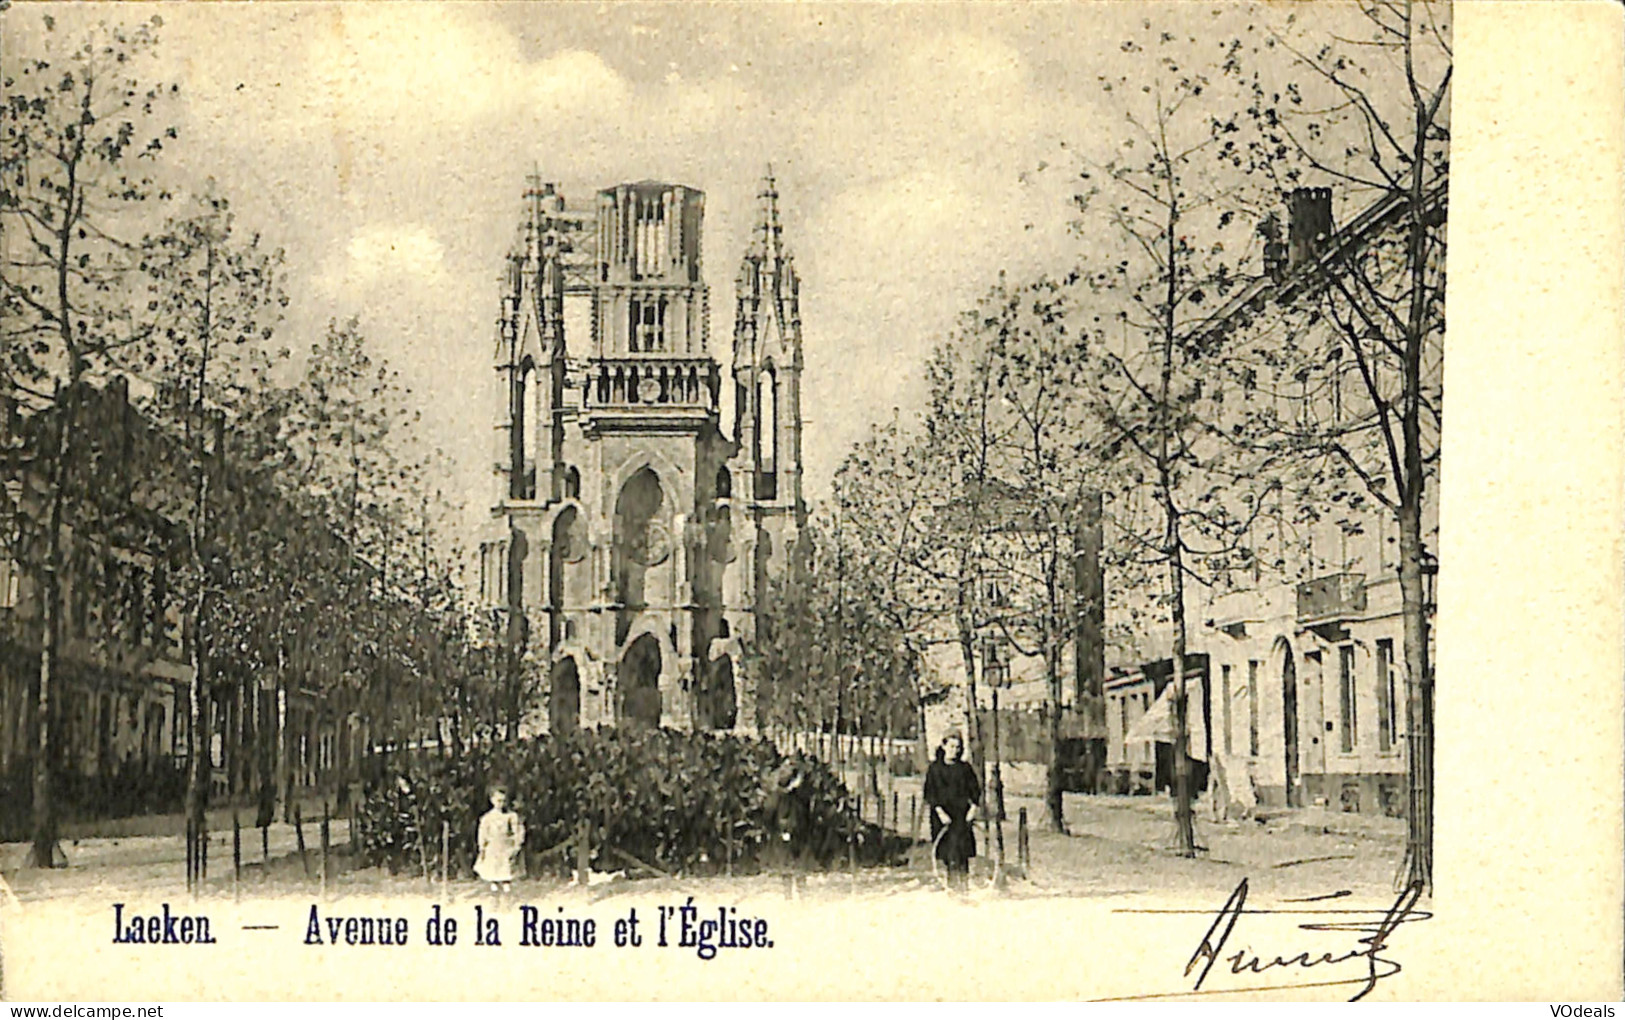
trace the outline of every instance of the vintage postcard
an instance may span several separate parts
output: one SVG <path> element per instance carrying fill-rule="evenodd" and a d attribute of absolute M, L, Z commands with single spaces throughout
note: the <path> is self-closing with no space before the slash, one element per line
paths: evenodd
<path fill-rule="evenodd" d="M 328 999 L 1618 1000 L 1622 989 L 1622 251 L 1622 13 L 1613 3 L 1077 2 L 1040 4 L 12 3 L 0 21 L 0 998 L 47 1002 Z"/>

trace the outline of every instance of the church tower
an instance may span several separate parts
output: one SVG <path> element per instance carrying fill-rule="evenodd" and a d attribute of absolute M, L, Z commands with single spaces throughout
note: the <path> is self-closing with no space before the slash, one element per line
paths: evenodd
<path fill-rule="evenodd" d="M 802 366 L 797 277 L 780 235 L 776 188 L 770 175 L 763 187 L 760 225 L 741 265 L 732 363 L 740 393 L 734 427 L 725 434 L 720 419 L 721 368 L 709 345 L 709 292 L 702 273 L 703 193 L 682 185 L 645 181 L 601 189 L 586 208 L 569 207 L 555 185 L 530 180 L 518 237 L 506 266 L 495 356 L 498 388 L 492 517 L 481 539 L 479 589 L 494 641 L 500 643 L 510 717 L 529 732 L 603 724 L 753 730 L 756 724 L 755 686 L 743 655 L 760 619 L 768 575 L 781 569 L 803 526 L 799 385 Z"/>
<path fill-rule="evenodd" d="M 758 193 L 759 220 L 738 274 L 733 356 L 736 418 L 735 429 L 737 474 L 743 483 L 743 496 L 762 535 L 757 552 L 758 581 L 783 568 L 807 520 L 802 488 L 802 429 L 800 384 L 803 366 L 799 281 L 792 256 L 783 242 L 776 181 L 770 167 Z"/>

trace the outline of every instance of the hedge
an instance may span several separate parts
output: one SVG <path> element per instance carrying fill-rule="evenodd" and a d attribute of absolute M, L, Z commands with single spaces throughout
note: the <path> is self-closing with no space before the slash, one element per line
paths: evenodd
<path fill-rule="evenodd" d="M 591 826 L 592 868 L 601 871 L 627 870 L 625 854 L 669 873 L 716 873 L 728 866 L 747 872 L 792 861 L 816 867 L 847 860 L 849 841 L 866 863 L 899 857 L 902 843 L 859 821 L 851 792 L 823 762 L 801 753 L 785 756 L 769 741 L 725 734 L 685 733 L 669 730 L 603 728 L 476 747 L 459 758 L 405 762 L 376 771 L 355 817 L 363 862 L 397 871 L 440 870 L 442 823 L 449 823 L 450 873 L 461 876 L 472 871 L 479 818 L 489 807 L 487 790 L 498 782 L 508 789 L 510 806 L 525 820 L 527 857 L 551 851 L 571 838 L 583 820 Z M 533 862 L 539 868 L 565 864 L 563 853 Z"/>

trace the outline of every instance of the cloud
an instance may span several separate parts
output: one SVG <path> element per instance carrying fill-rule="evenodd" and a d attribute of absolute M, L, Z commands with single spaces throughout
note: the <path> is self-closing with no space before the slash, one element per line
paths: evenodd
<path fill-rule="evenodd" d="M 566 50 L 553 54 L 526 70 L 522 95 L 540 112 L 577 117 L 592 114 L 602 115 L 624 106 L 630 91 L 630 84 L 595 53 L 578 50 Z"/>
<path fill-rule="evenodd" d="M 346 249 L 350 273 L 366 283 L 383 276 L 414 276 L 432 279 L 441 275 L 445 248 L 432 231 L 420 223 L 396 226 L 378 225 L 367 227 L 350 239 Z"/>

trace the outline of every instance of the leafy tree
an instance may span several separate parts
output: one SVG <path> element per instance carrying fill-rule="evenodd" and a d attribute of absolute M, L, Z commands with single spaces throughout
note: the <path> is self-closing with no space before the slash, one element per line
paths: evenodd
<path fill-rule="evenodd" d="M 815 516 L 803 536 L 800 551 L 783 575 L 769 580 L 772 611 L 746 651 L 763 682 L 757 700 L 764 724 L 796 731 L 828 732 L 833 736 L 877 736 L 918 716 L 916 661 L 902 634 L 894 626 L 883 575 L 875 570 L 876 560 L 861 548 L 839 514 Z"/>
<path fill-rule="evenodd" d="M 57 753 L 54 731 L 64 560 L 64 500 L 74 455 L 74 428 L 84 380 L 104 366 L 106 358 L 118 348 L 143 340 L 151 326 L 127 298 L 130 278 L 138 271 L 139 246 L 127 237 L 125 215 L 150 197 L 164 197 L 146 171 L 177 131 L 162 122 L 161 104 L 177 87 L 142 82 L 132 68 L 153 49 L 158 18 L 132 28 L 106 25 L 69 40 L 47 13 L 31 24 L 8 23 L 7 31 L 29 39 L 29 46 L 16 45 L 4 75 L 0 120 L 0 244 L 4 254 L 0 282 L 0 389 L 8 399 L 36 409 L 61 399 L 54 441 L 38 453 L 48 506 L 41 569 L 43 579 L 40 664 L 34 720 L 33 837 L 29 860 L 36 866 L 51 866 L 56 839 L 51 767 Z"/>
<path fill-rule="evenodd" d="M 927 366 L 930 400 L 917 437 L 905 443 L 895 426 L 877 432 L 852 452 L 837 479 L 837 500 L 887 584 L 891 629 L 908 635 L 915 655 L 946 638 L 959 646 L 967 681 L 973 759 L 981 761 L 976 688 L 990 641 L 1043 661 L 1051 704 L 1051 762 L 1047 800 L 1052 828 L 1064 831 L 1061 774 L 1062 651 L 1075 632 L 1074 546 L 1080 516 L 1091 499 L 1093 460 L 1081 457 L 1092 437 L 1083 429 L 1080 387 L 1086 379 L 1086 338 L 1074 332 L 1066 282 L 1041 279 L 1025 286 L 1001 282 L 964 318 L 952 339 L 937 348 Z"/>
<path fill-rule="evenodd" d="M 384 605 L 391 590 L 391 576 L 405 560 L 400 514 L 413 505 L 415 475 L 409 455 L 410 431 L 419 416 L 410 408 L 410 396 L 388 364 L 374 357 L 357 320 L 331 323 L 323 339 L 309 349 L 303 376 L 287 398 L 278 422 L 290 451 L 289 479 L 319 510 L 345 551 L 335 599 L 323 613 L 323 624 L 336 638 L 340 656 L 328 694 L 341 725 L 355 706 L 365 706 L 368 686 L 376 674 L 371 665 L 381 656 L 389 633 Z M 340 740 L 337 774 L 350 775 L 349 741 Z"/>
<path fill-rule="evenodd" d="M 1101 338 L 1096 379 L 1085 388 L 1099 431 L 1099 452 L 1116 470 L 1115 498 L 1108 511 L 1129 549 L 1118 562 L 1132 580 L 1136 567 L 1161 571 L 1172 638 L 1176 848 L 1187 857 L 1195 853 L 1186 675 L 1189 582 L 1212 583 L 1192 570 L 1195 561 L 1238 553 L 1259 504 L 1250 487 L 1235 484 L 1256 474 L 1257 465 L 1235 465 L 1236 442 L 1223 423 L 1244 434 L 1249 426 L 1227 413 L 1223 348 L 1210 343 L 1204 324 L 1238 281 L 1236 259 L 1245 252 L 1245 237 L 1237 241 L 1236 206 L 1246 197 L 1241 183 L 1216 171 L 1235 144 L 1229 123 L 1203 113 L 1227 102 L 1207 75 L 1190 67 L 1198 38 L 1154 29 L 1148 20 L 1144 32 L 1122 43 L 1133 71 L 1101 80 L 1103 92 L 1117 100 L 1127 132 L 1114 156 L 1083 171 L 1078 203 L 1085 232 L 1103 222 L 1110 228 L 1106 239 L 1091 238 L 1092 246 L 1115 257 L 1079 271 L 1078 280 L 1088 291 Z"/>
<path fill-rule="evenodd" d="M 964 529 L 975 547 L 974 591 L 961 597 L 975 607 L 971 635 L 1041 659 L 1050 703 L 1050 753 L 1046 798 L 1051 829 L 1066 832 L 1063 806 L 1061 720 L 1064 697 L 1062 650 L 1074 638 L 1073 547 L 1079 521 L 1097 480 L 1093 472 L 1099 458 L 1089 456 L 1095 437 L 1084 414 L 1082 396 L 1090 375 L 1091 338 L 1079 329 L 1068 282 L 1042 278 L 1020 286 L 999 282 L 968 316 L 958 339 L 968 374 L 952 385 L 941 356 L 933 363 L 936 383 L 927 431 L 939 442 L 939 454 L 958 459 L 970 469 L 955 488 L 958 506 L 949 526 Z"/>
<path fill-rule="evenodd" d="M 942 622 L 951 618 L 952 604 L 937 561 L 941 557 L 930 459 L 895 419 L 871 428 L 869 436 L 855 445 L 837 470 L 834 482 L 834 511 L 871 587 L 873 603 L 897 641 L 896 651 L 909 666 L 904 672 L 911 682 L 907 690 L 892 690 L 884 696 L 890 706 L 913 706 L 917 717 L 907 721 L 924 736 L 924 662 L 928 648 L 942 640 Z"/>
<path fill-rule="evenodd" d="M 186 565 L 171 576 L 190 635 L 185 643 L 192 671 L 188 699 L 189 777 L 187 796 L 189 881 L 198 879 L 208 790 L 210 737 L 207 701 L 214 686 L 216 664 L 254 646 L 248 636 L 256 627 L 253 598 L 239 599 L 247 573 L 266 573 L 246 565 L 266 556 L 265 566 L 281 563 L 263 541 L 275 523 L 258 515 L 265 503 L 232 501 L 237 512 L 217 527 L 215 504 L 221 502 L 220 487 L 242 488 L 223 471 L 225 419 L 240 417 L 248 388 L 263 381 L 273 330 L 287 299 L 276 280 L 281 253 L 263 251 L 257 236 L 237 237 L 228 201 L 211 192 L 195 199 L 188 216 L 172 218 L 143 244 L 141 263 L 148 281 L 148 310 L 154 317 L 153 341 L 138 352 L 138 368 L 157 380 L 159 394 L 152 411 L 178 430 L 190 480 L 177 490 L 188 498 L 168 508 L 172 519 L 185 519 Z M 240 676 L 249 676 L 264 663 L 249 660 Z M 238 756 L 231 747 L 226 759 L 235 768 Z"/>
<path fill-rule="evenodd" d="M 1437 562 L 1427 549 L 1426 497 L 1437 478 L 1441 426 L 1450 88 L 1453 71 L 1449 4 L 1412 0 L 1370 0 L 1340 12 L 1340 23 L 1329 32 L 1326 20 L 1294 17 L 1253 44 L 1253 53 L 1286 51 L 1290 69 L 1272 73 L 1237 47 L 1227 71 L 1251 90 L 1249 114 L 1258 139 L 1236 161 L 1281 192 L 1312 178 L 1333 183 L 1358 215 L 1331 238 L 1300 280 L 1283 281 L 1284 294 L 1271 323 L 1244 336 L 1250 352 L 1275 359 L 1280 375 L 1297 383 L 1297 413 L 1276 421 L 1262 444 L 1274 454 L 1304 464 L 1306 500 L 1355 508 L 1372 501 L 1397 522 L 1403 623 L 1409 783 L 1406 882 L 1432 885 L 1433 689 L 1424 576 Z"/>

